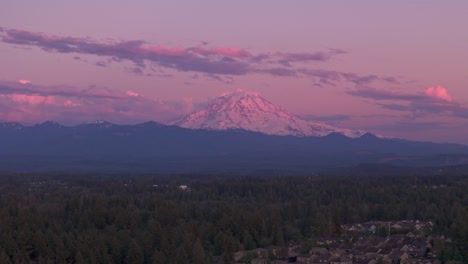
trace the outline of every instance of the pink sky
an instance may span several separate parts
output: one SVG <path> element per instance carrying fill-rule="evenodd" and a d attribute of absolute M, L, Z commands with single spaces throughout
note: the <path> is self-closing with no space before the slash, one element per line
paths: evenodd
<path fill-rule="evenodd" d="M 51 120 L 70 125 L 101 118 L 121 125 L 151 120 L 166 123 L 199 108 L 220 94 L 240 88 L 259 92 L 265 98 L 289 111 L 306 118 L 316 119 L 346 128 L 367 130 L 374 133 L 402 138 L 448 142 L 468 143 L 468 34 L 463 33 L 468 22 L 468 2 L 461 0 L 447 2 L 435 1 L 298 1 L 293 4 L 286 1 L 226 2 L 208 1 L 181 3 L 146 1 L 87 1 L 67 2 L 46 0 L 30 2 L 11 1 L 0 8 L 0 122 L 13 121 L 30 124 Z"/>

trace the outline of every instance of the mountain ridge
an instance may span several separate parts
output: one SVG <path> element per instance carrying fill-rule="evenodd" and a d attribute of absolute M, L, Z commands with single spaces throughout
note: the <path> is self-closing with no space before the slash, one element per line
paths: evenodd
<path fill-rule="evenodd" d="M 134 125 L 115 125 L 102 128 L 99 124 L 88 126 L 62 126 L 55 123 L 46 123 L 51 126 L 24 126 L 20 129 L 0 124 L 0 171 L 67 171 L 162 172 L 166 173 L 195 172 L 247 173 L 257 171 L 270 170 L 311 173 L 320 169 L 341 166 L 355 166 L 361 164 L 387 164 L 401 166 L 419 166 L 428 167 L 442 165 L 456 165 L 468 163 L 468 146 L 464 145 L 411 141 L 395 139 L 379 138 L 368 133 L 358 138 L 350 138 L 338 133 L 334 133 L 320 137 L 305 137 L 266 135 L 262 133 L 238 129 L 224 131 L 206 130 L 196 130 L 160 124 L 155 122 L 146 122 Z"/>

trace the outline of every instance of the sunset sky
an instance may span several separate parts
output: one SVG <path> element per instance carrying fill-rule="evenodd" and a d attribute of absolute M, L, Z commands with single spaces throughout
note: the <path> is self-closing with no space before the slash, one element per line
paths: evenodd
<path fill-rule="evenodd" d="M 442 142 L 468 143 L 468 0 L 440 1 L 233 1 L 154 1 L 86 0 L 74 1 L 42 0 L 38 1 L 3 1 L 0 10 L 0 122 L 13 121 L 28 125 L 51 120 L 67 125 L 102 119 L 119 124 L 133 124 L 150 120 L 167 123 L 203 106 L 222 93 L 240 88 L 259 92 L 264 98 L 303 118 L 323 121 L 342 128 L 360 129 L 387 136 Z"/>

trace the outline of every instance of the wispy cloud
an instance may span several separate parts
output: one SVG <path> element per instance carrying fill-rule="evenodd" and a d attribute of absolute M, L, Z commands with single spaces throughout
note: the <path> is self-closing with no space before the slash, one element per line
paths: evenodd
<path fill-rule="evenodd" d="M 453 123 L 440 121 L 423 121 L 409 120 L 407 121 L 394 121 L 382 124 L 376 125 L 369 125 L 365 127 L 365 129 L 384 132 L 387 136 L 394 137 L 399 137 L 412 138 L 419 141 L 424 140 L 434 140 L 434 136 L 424 132 L 431 131 L 443 131 L 457 129 Z"/>
<path fill-rule="evenodd" d="M 44 86 L 29 84 L 24 85 L 24 84 L 10 82 L 4 81 L 0 81 L 0 94 L 23 94 L 28 95 L 51 96 L 73 97 L 82 98 L 92 98 L 115 99 L 127 99 L 132 98 L 127 95 L 123 93 L 114 92 L 109 89 L 101 88 L 91 87 L 87 89 L 78 89 L 73 87 L 61 86 Z"/>
<path fill-rule="evenodd" d="M 139 94 L 135 92 L 129 90 L 125 93 L 129 96 L 135 97 L 139 96 Z"/>
<path fill-rule="evenodd" d="M 280 77 L 297 77 L 298 75 L 298 71 L 293 69 L 276 67 L 274 68 L 262 69 L 258 69 L 257 72 L 260 73 L 265 73 L 273 76 Z"/>
<path fill-rule="evenodd" d="M 19 83 L 24 84 L 30 84 L 31 82 L 31 81 L 24 79 L 22 79 L 18 81 Z"/>
<path fill-rule="evenodd" d="M 36 105 L 42 104 L 51 105 L 55 103 L 55 97 L 53 96 L 30 95 L 23 94 L 12 94 L 9 96 L 12 101 L 20 103 L 25 103 L 29 104 Z"/>
<path fill-rule="evenodd" d="M 332 115 L 300 115 L 301 118 L 306 120 L 313 121 L 318 122 L 316 121 L 322 122 L 340 127 L 346 127 L 348 126 L 343 126 L 343 123 L 353 120 L 353 116 L 344 114 L 336 114 Z"/>
<path fill-rule="evenodd" d="M 99 61 L 95 63 L 96 66 L 103 67 L 107 67 L 108 66 L 106 62 L 102 61 Z"/>
<path fill-rule="evenodd" d="M 308 120 L 317 121 L 315 120 L 327 122 L 342 121 L 348 121 L 352 119 L 352 116 L 343 114 L 337 114 L 335 115 L 320 116 L 314 115 L 301 115 L 301 118 Z"/>
<path fill-rule="evenodd" d="M 180 71 L 191 71 L 217 74 L 242 75 L 249 73 L 250 64 L 240 59 L 253 57 L 247 50 L 236 48 L 215 48 L 193 47 L 188 48 L 168 47 L 161 45 L 150 45 L 144 41 L 138 40 L 111 42 L 101 42 L 88 38 L 67 37 L 57 36 L 51 36 L 40 33 L 18 30 L 7 29 L 2 36 L 2 42 L 19 45 L 34 46 L 42 49 L 48 52 L 84 54 L 109 57 L 113 58 L 115 62 L 122 61 L 132 61 L 136 66 L 141 67 L 145 66 L 145 61 L 157 64 L 164 67 Z M 102 63 L 97 63 L 98 66 L 102 66 Z"/>
<path fill-rule="evenodd" d="M 430 114 L 447 115 L 464 118 L 468 118 L 468 106 L 457 102 L 450 96 L 447 89 L 441 86 L 429 87 L 422 92 L 418 93 L 412 93 L 379 89 L 368 87 L 358 87 L 348 90 L 348 94 L 359 97 L 361 97 L 375 100 L 374 103 L 386 109 L 393 110 L 410 112 L 414 118 L 415 117 L 425 116 Z"/>
<path fill-rule="evenodd" d="M 152 120 L 160 122 L 169 122 L 192 111 L 196 104 L 190 100 L 171 101 L 155 100 L 146 97 L 134 91 L 118 92 L 105 88 L 91 87 L 87 89 L 79 89 L 75 87 L 65 87 L 57 86 L 51 87 L 11 82 L 0 81 L 0 107 L 5 111 L 0 111 L 0 120 L 7 121 L 16 121 L 28 123 L 33 123 L 42 120 L 54 120 L 69 124 L 75 124 L 96 119 L 104 119 L 118 123 L 134 123 Z"/>
<path fill-rule="evenodd" d="M 395 81 L 395 77 L 380 77 L 376 75 L 369 75 L 361 76 L 355 73 L 334 71 L 310 68 L 316 67 L 315 63 L 330 61 L 334 57 L 347 52 L 337 49 L 330 49 L 325 51 L 305 52 L 278 52 L 256 53 L 237 47 L 209 47 L 205 45 L 190 47 L 155 45 L 142 40 L 108 41 L 100 41 L 89 38 L 50 35 L 23 30 L 5 29 L 0 32 L 1 42 L 30 47 L 37 47 L 47 52 L 56 53 L 74 54 L 73 59 L 85 61 L 80 55 L 91 55 L 109 58 L 105 61 L 97 61 L 95 66 L 106 67 L 111 63 L 131 62 L 133 66 L 127 68 L 129 72 L 140 75 L 153 75 L 147 72 L 153 69 L 153 65 L 163 68 L 183 72 L 196 72 L 211 75 L 220 75 L 237 76 L 255 74 L 265 74 L 280 77 L 308 77 L 317 79 L 316 81 L 322 85 L 332 85 L 336 82 L 342 80 L 361 85 L 376 81 Z"/>
<path fill-rule="evenodd" d="M 342 50 L 334 49 L 330 49 L 329 51 L 325 52 L 321 51 L 312 53 L 276 53 L 275 55 L 279 58 L 278 63 L 279 63 L 285 66 L 290 67 L 292 62 L 293 63 L 297 62 L 301 63 L 305 63 L 319 61 L 326 61 L 330 60 L 333 56 L 340 54 L 345 54 L 346 52 Z M 270 56 L 265 56 L 268 57 Z"/>
<path fill-rule="evenodd" d="M 364 87 L 360 86 L 362 87 L 357 87 L 353 89 L 348 90 L 348 94 L 361 97 L 368 98 L 376 100 L 401 100 L 405 101 L 418 100 L 424 100 L 428 98 L 421 94 L 416 94 L 408 93 L 397 91 L 393 91 L 385 90 L 369 87 Z"/>

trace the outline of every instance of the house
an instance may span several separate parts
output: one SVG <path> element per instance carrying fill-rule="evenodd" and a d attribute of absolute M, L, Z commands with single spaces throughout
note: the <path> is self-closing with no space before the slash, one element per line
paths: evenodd
<path fill-rule="evenodd" d="M 302 254 L 297 256 L 297 261 L 300 262 L 306 263 L 308 264 L 312 263 L 313 260 L 317 257 L 316 255 L 306 254 Z"/>
<path fill-rule="evenodd" d="M 391 253 L 393 251 L 392 247 L 389 247 L 387 246 L 380 249 L 382 250 L 378 253 L 382 255 L 387 255 Z M 393 248 L 395 248 L 394 246 Z"/>
<path fill-rule="evenodd" d="M 330 252 L 333 256 L 335 256 L 340 257 L 346 255 L 348 252 L 346 250 L 342 249 L 336 249 Z"/>
<path fill-rule="evenodd" d="M 234 254 L 234 260 L 237 262 L 245 256 L 247 255 L 247 252 L 245 251 L 239 251 L 235 253 Z"/>
<path fill-rule="evenodd" d="M 402 255 L 403 257 L 404 252 L 400 250 L 394 250 L 394 251 L 383 258 L 388 259 L 393 263 L 398 263 L 401 259 Z"/>
<path fill-rule="evenodd" d="M 352 264 L 352 261 L 350 259 L 343 257 L 332 257 L 330 260 L 329 258 L 330 264 Z"/>
<path fill-rule="evenodd" d="M 408 253 L 404 252 L 400 257 L 400 260 L 405 261 L 409 259 L 409 257 Z"/>
<path fill-rule="evenodd" d="M 406 252 L 408 252 L 410 248 L 409 247 L 409 246 L 405 244 L 401 249 L 401 251 Z"/>
<path fill-rule="evenodd" d="M 380 259 L 383 257 L 379 254 L 377 253 L 373 253 L 367 252 L 365 254 L 366 258 L 371 259 Z"/>
<path fill-rule="evenodd" d="M 350 252 L 355 247 L 354 244 L 346 243 L 343 244 L 338 248 L 344 250 L 347 252 Z"/>
<path fill-rule="evenodd" d="M 310 259 L 311 262 L 309 263 L 314 264 L 328 264 L 331 262 L 327 261 L 332 257 L 328 254 L 324 255 L 315 255 L 315 257 Z"/>
<path fill-rule="evenodd" d="M 326 248 L 322 247 L 313 247 L 310 251 L 311 254 L 320 255 L 325 255 L 329 253 L 329 252 Z"/>
<path fill-rule="evenodd" d="M 366 253 L 373 254 L 379 254 L 381 250 L 382 249 L 380 249 L 376 247 L 369 247 L 366 251 Z"/>
<path fill-rule="evenodd" d="M 178 188 L 183 191 L 187 191 L 190 190 L 188 186 L 186 185 L 179 185 Z"/>
<path fill-rule="evenodd" d="M 409 232 L 405 235 L 408 237 L 413 238 L 422 236 L 420 234 L 420 233 L 413 231 L 411 232 Z"/>
<path fill-rule="evenodd" d="M 268 256 L 268 250 L 263 248 L 258 248 L 251 251 L 254 251 L 256 253 L 259 258 L 267 258 Z"/>
<path fill-rule="evenodd" d="M 253 264 L 268 264 L 269 261 L 267 259 L 263 259 L 257 258 L 256 259 L 252 259 L 250 263 Z"/>
<path fill-rule="evenodd" d="M 276 256 L 280 254 L 280 253 L 285 251 L 283 247 L 275 246 L 271 245 L 273 246 L 270 246 L 266 249 L 271 252 L 272 252 L 274 256 Z"/>

